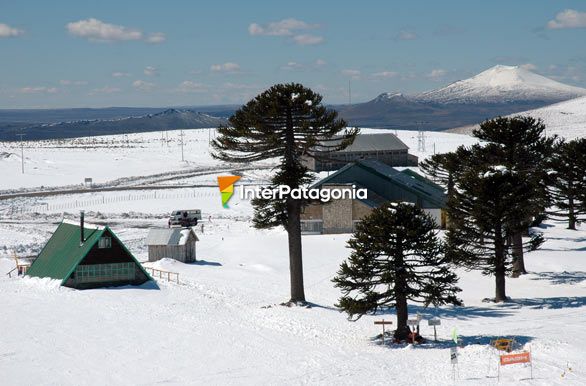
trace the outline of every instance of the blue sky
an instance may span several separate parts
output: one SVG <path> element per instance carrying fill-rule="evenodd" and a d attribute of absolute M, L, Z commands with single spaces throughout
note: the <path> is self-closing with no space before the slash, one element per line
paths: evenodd
<path fill-rule="evenodd" d="M 274 83 L 298 81 L 321 93 L 328 104 L 348 102 L 348 80 L 352 85 L 352 102 L 366 101 L 381 93 L 398 91 L 409 93 L 432 89 L 475 74 L 496 64 L 523 65 L 539 73 L 569 84 L 586 87 L 586 2 L 582 0 L 444 1 L 317 1 L 123 1 L 22 1 L 0 3 L 0 108 L 102 107 L 107 106 L 170 106 L 242 103 Z"/>

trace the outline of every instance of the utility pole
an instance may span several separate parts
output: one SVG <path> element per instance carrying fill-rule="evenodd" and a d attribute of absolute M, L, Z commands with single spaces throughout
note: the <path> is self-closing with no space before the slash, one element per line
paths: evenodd
<path fill-rule="evenodd" d="M 348 89 L 349 105 L 351 105 L 352 104 L 351 99 L 351 79 L 349 79 L 348 82 Z"/>
<path fill-rule="evenodd" d="M 184 162 L 184 135 L 183 130 L 180 131 L 181 143 L 181 150 L 182 162 Z"/>
<path fill-rule="evenodd" d="M 21 166 L 22 174 L 24 174 L 24 150 L 23 152 L 24 147 L 23 138 L 26 134 L 22 133 L 16 135 L 19 136 L 20 136 L 21 150 Z"/>

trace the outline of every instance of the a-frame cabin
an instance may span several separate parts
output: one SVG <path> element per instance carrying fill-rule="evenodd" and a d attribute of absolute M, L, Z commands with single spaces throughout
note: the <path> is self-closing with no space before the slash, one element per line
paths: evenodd
<path fill-rule="evenodd" d="M 60 224 L 27 272 L 28 277 L 47 277 L 60 280 L 63 286 L 79 289 L 132 285 L 140 285 L 152 279 L 131 253 L 108 226 L 93 226 L 83 225 L 83 214 L 80 224 L 65 220 Z"/>

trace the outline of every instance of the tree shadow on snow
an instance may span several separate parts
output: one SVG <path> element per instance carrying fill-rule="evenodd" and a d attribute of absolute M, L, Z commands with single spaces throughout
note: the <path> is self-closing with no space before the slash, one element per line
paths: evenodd
<path fill-rule="evenodd" d="M 527 307 L 535 309 L 554 309 L 573 308 L 577 308 L 586 306 L 586 297 L 554 297 L 550 298 L 527 298 L 511 299 L 502 305 L 516 308 Z"/>
<path fill-rule="evenodd" d="M 432 335 L 429 334 L 429 331 L 422 331 L 423 335 L 426 340 L 424 343 L 413 345 L 405 343 L 393 343 L 393 330 L 385 332 L 385 342 L 384 346 L 393 349 L 407 349 L 407 347 L 415 349 L 448 349 L 455 346 L 454 340 L 442 340 L 434 341 Z M 535 338 L 531 336 L 521 335 L 513 335 L 507 336 L 503 335 L 499 336 L 491 335 L 470 335 L 472 336 L 459 335 L 459 346 L 460 348 L 472 345 L 490 345 L 491 342 L 497 339 L 504 338 L 515 339 L 515 344 L 514 349 L 518 349 Z M 369 339 L 373 344 L 382 345 L 382 334 L 379 334 Z"/>
<path fill-rule="evenodd" d="M 559 285 L 560 284 L 567 284 L 571 285 L 578 284 L 586 280 L 586 272 L 582 271 L 573 271 L 571 272 L 565 271 L 561 272 L 532 272 L 533 275 L 538 276 L 530 278 L 532 280 L 545 280 L 549 281 L 553 284 Z"/>
<path fill-rule="evenodd" d="M 475 318 L 498 317 L 503 317 L 511 315 L 513 313 L 508 310 L 495 307 L 460 306 L 454 306 L 438 308 L 428 307 L 427 308 L 422 306 L 409 304 L 409 313 L 414 315 L 418 313 L 422 315 L 423 319 L 429 319 L 433 317 L 463 320 Z M 393 317 L 394 315 L 394 309 L 393 311 Z"/>

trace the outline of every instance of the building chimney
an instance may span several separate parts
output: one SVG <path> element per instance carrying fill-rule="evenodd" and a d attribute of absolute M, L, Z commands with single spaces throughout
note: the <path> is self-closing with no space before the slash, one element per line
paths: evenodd
<path fill-rule="evenodd" d="M 80 245 L 82 245 L 83 244 L 85 240 L 84 233 L 84 210 L 81 210 L 80 213 Z"/>

